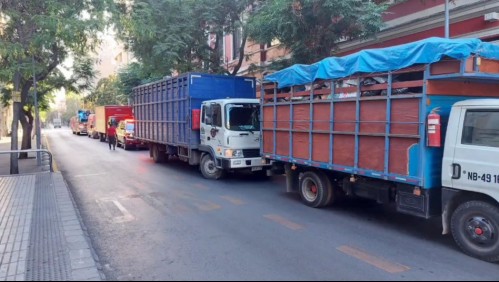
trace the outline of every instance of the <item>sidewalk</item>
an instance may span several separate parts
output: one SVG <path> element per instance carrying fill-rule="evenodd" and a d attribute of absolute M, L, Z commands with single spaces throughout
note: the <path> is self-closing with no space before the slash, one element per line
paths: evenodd
<path fill-rule="evenodd" d="M 0 155 L 0 280 L 14 281 L 25 281 L 72 280 L 76 281 L 89 280 L 96 281 L 103 280 L 103 276 L 98 270 L 98 265 L 96 257 L 91 248 L 90 241 L 83 228 L 81 219 L 73 201 L 69 189 L 60 172 L 50 172 L 47 164 L 41 167 L 37 166 L 36 158 L 19 161 L 20 175 L 9 176 L 10 155 Z M 0 141 L 0 151 L 10 150 L 10 141 L 3 137 Z M 30 153 L 29 157 L 36 156 L 36 153 Z"/>

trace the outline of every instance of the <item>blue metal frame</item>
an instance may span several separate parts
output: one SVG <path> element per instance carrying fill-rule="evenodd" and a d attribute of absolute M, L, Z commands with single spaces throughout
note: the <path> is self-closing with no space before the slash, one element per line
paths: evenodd
<path fill-rule="evenodd" d="M 355 142 L 354 151 L 355 155 L 354 164 L 354 169 L 358 169 L 359 167 L 359 143 L 360 123 L 360 106 L 361 86 L 361 80 L 359 76 L 357 86 L 356 106 L 356 110 L 355 131 Z"/>
<path fill-rule="evenodd" d="M 334 133 L 333 135 L 334 127 L 334 109 L 335 103 L 334 105 L 336 90 L 336 85 L 335 81 L 331 81 L 331 91 L 330 112 L 330 131 L 329 135 L 330 139 L 330 144 L 329 149 L 330 147 L 329 157 L 330 163 L 334 163 Z"/>
<path fill-rule="evenodd" d="M 313 101 L 314 95 L 313 82 L 311 85 L 311 90 L 309 98 L 309 115 L 310 119 L 309 126 L 309 161 L 312 162 L 313 150 L 313 135 L 314 129 L 313 125 L 314 121 L 313 115 L 314 113 L 314 105 Z"/>
<path fill-rule="evenodd" d="M 391 72 L 390 71 L 388 75 L 387 96 L 386 106 L 387 108 L 386 114 L 385 137 L 385 149 L 384 168 L 384 172 L 387 176 L 389 173 L 389 169 L 390 149 L 390 136 L 389 136 L 391 132 L 391 117 L 392 107 L 391 109 L 392 101 L 392 84 L 393 76 Z"/>

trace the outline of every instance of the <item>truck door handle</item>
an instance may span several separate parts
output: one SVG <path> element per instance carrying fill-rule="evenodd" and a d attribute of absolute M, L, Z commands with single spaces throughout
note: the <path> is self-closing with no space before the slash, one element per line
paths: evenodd
<path fill-rule="evenodd" d="M 453 172 L 452 179 L 460 179 L 461 177 L 461 166 L 458 164 L 454 164 L 456 163 L 452 164 Z"/>

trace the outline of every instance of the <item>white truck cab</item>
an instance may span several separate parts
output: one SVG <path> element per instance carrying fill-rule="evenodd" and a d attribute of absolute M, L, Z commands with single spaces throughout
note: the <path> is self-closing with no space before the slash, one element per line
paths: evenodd
<path fill-rule="evenodd" d="M 450 115 L 447 130 L 444 151 L 442 174 L 442 191 L 443 219 L 444 234 L 451 230 L 456 243 L 468 254 L 489 261 L 499 261 L 499 141 L 499 99 L 474 99 L 459 102 L 453 105 Z"/>
<path fill-rule="evenodd" d="M 269 166 L 260 155 L 261 136 L 260 135 L 260 105 L 258 99 L 220 99 L 216 100 L 203 101 L 201 109 L 200 130 L 200 150 L 208 152 L 202 156 L 200 165 L 201 171 L 206 178 L 217 179 L 221 177 L 224 171 L 244 169 L 259 173 L 264 174 Z"/>

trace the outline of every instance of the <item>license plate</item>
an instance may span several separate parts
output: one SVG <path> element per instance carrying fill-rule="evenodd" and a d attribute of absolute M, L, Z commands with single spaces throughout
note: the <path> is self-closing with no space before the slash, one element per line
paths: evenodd
<path fill-rule="evenodd" d="M 258 167 L 252 167 L 251 170 L 254 171 L 261 171 L 263 168 L 260 166 L 256 166 Z"/>

